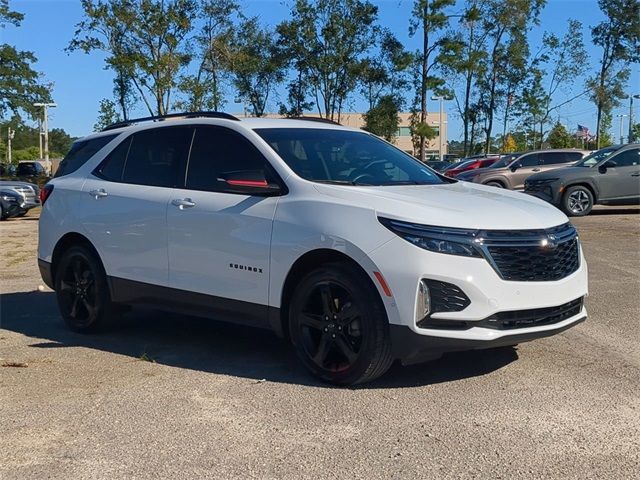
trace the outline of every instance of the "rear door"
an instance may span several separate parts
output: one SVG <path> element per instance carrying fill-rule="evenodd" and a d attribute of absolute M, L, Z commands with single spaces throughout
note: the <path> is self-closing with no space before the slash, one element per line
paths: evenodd
<path fill-rule="evenodd" d="M 626 150 L 607 158 L 605 162 L 610 160 L 616 163 L 615 167 L 607 168 L 605 173 L 599 173 L 596 178 L 599 190 L 599 200 L 628 199 L 640 198 L 640 149 L 634 148 Z"/>
<path fill-rule="evenodd" d="M 173 187 L 181 183 L 193 131 L 193 127 L 161 127 L 137 132 L 122 141 L 87 179 L 83 187 L 84 194 L 82 224 L 102 257 L 107 274 L 113 277 L 166 287 L 168 279 L 168 266 L 166 220 L 166 211 Z"/>
<path fill-rule="evenodd" d="M 173 190 L 167 212 L 169 264 L 169 284 L 172 288 L 210 296 L 194 298 L 194 302 L 209 302 L 213 314 L 219 306 L 227 314 L 233 311 L 244 313 L 243 317 L 236 320 L 254 324 L 256 318 L 265 318 L 268 299 L 271 232 L 278 197 L 254 196 L 230 192 L 227 184 L 220 179 L 222 173 L 263 170 L 268 178 L 273 174 L 267 161 L 253 144 L 240 133 L 222 126 L 197 126 L 187 168 L 184 188 Z"/>

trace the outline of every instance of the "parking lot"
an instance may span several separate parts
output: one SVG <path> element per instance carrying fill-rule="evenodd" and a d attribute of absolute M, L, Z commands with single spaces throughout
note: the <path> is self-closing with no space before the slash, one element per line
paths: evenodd
<path fill-rule="evenodd" d="M 1 223 L 0 293 L 0 478 L 448 478 L 471 477 L 496 478 L 636 478 L 640 467 L 640 207 L 598 208 L 588 217 L 575 220 L 590 268 L 589 321 L 558 335 L 514 348 L 452 354 L 426 364 L 404 368 L 396 366 L 379 381 L 354 389 L 328 387 L 308 375 L 286 344 L 269 333 L 206 320 L 135 309 L 113 331 L 92 337 L 68 332 L 58 315 L 53 292 L 42 286 L 36 264 L 37 212 Z"/>

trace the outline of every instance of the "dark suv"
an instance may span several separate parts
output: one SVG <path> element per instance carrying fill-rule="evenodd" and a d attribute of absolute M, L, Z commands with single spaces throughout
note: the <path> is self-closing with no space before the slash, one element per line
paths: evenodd
<path fill-rule="evenodd" d="M 640 144 L 630 144 L 629 145 L 608 147 L 593 153 L 572 167 L 541 173 L 529 177 L 525 184 L 525 192 L 545 200 L 559 207 L 569 216 L 583 216 L 588 214 L 595 204 L 612 205 L 631 205 L 640 203 Z"/>

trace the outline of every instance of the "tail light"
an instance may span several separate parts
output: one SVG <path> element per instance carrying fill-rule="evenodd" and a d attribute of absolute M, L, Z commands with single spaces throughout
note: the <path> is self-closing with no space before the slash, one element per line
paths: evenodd
<path fill-rule="evenodd" d="M 45 184 L 40 191 L 39 196 L 39 200 L 40 198 L 41 205 L 44 205 L 46 201 L 50 196 L 53 191 L 54 187 L 54 186 L 50 184 Z"/>

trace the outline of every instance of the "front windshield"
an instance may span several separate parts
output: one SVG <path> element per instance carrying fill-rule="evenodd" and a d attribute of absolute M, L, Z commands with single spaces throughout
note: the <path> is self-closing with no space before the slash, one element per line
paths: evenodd
<path fill-rule="evenodd" d="M 334 183 L 352 185 L 406 185 L 439 184 L 446 183 L 435 172 L 414 158 L 374 136 L 364 133 L 334 129 L 292 128 L 271 128 L 255 130 L 287 164 L 296 174 L 307 180 L 324 183 Z"/>
<path fill-rule="evenodd" d="M 593 167 L 601 161 L 609 156 L 621 147 L 607 147 L 592 153 L 576 163 L 574 166 L 579 167 Z"/>

